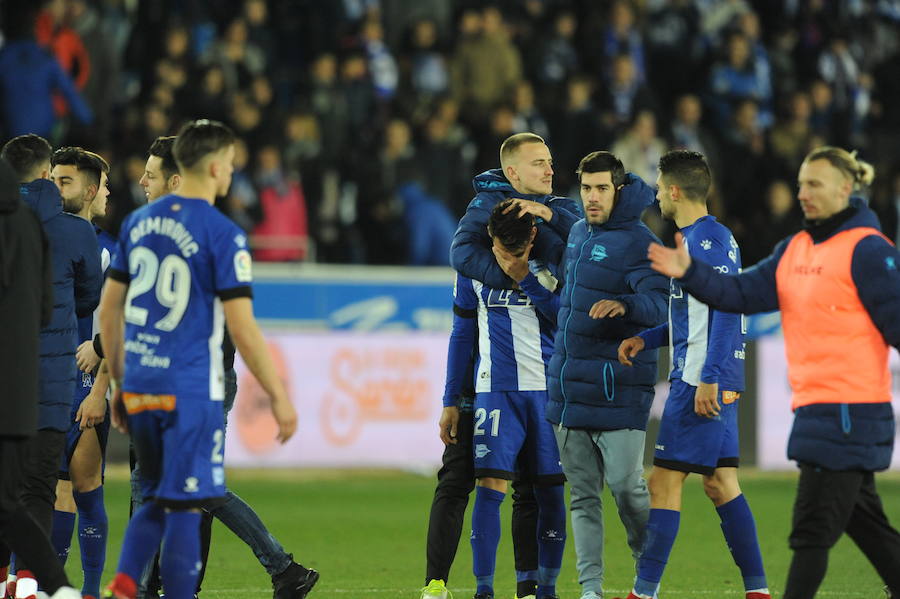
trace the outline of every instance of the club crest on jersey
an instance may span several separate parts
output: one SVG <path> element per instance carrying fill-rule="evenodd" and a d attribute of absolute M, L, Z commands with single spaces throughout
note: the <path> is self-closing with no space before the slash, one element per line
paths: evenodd
<path fill-rule="evenodd" d="M 595 244 L 592 249 L 590 259 L 592 261 L 602 261 L 607 257 L 607 253 L 606 249 L 603 245 L 599 244 Z"/>
<path fill-rule="evenodd" d="M 234 254 L 234 267 L 236 279 L 240 282 L 252 282 L 252 260 L 248 251 L 246 250 L 240 250 Z"/>

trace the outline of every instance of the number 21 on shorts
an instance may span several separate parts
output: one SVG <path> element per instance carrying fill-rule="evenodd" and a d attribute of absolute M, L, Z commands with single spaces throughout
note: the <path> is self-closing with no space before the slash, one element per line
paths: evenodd
<path fill-rule="evenodd" d="M 500 418 L 501 413 L 499 409 L 494 409 L 489 412 L 484 408 L 477 408 L 474 414 L 475 418 L 474 435 L 476 436 L 485 434 L 484 428 L 482 428 L 486 420 L 490 418 L 490 436 L 497 437 L 499 432 Z"/>

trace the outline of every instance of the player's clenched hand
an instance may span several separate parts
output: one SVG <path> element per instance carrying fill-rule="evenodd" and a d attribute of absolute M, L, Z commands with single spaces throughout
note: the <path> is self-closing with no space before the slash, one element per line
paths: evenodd
<path fill-rule="evenodd" d="M 720 407 L 718 401 L 718 383 L 704 383 L 700 382 L 698 386 L 695 395 L 695 411 L 698 415 L 710 418 L 714 418 L 719 415 Z"/>
<path fill-rule="evenodd" d="M 87 340 L 78 346 L 76 353 L 76 362 L 79 369 L 80 370 L 87 373 L 93 372 L 97 367 L 101 359 L 95 352 L 93 344 L 93 340 Z"/>
<path fill-rule="evenodd" d="M 455 406 L 444 407 L 441 414 L 439 422 L 440 434 L 440 438 L 445 445 L 457 443 L 457 434 L 459 418 L 459 409 Z"/>
<path fill-rule="evenodd" d="M 607 318 L 622 316 L 625 314 L 626 310 L 625 304 L 617 300 L 604 299 L 594 303 L 589 312 L 589 316 L 594 319 Z"/>
<path fill-rule="evenodd" d="M 682 233 L 676 233 L 675 238 L 676 248 L 668 248 L 662 245 L 652 242 L 648 248 L 648 257 L 651 263 L 653 269 L 667 276 L 677 278 L 683 277 L 691 264 L 691 259 L 687 249 L 684 243 L 684 239 Z"/>
<path fill-rule="evenodd" d="M 279 398 L 272 400 L 271 409 L 274 417 L 279 427 L 279 432 L 276 439 L 281 443 L 284 443 L 292 437 L 296 430 L 297 426 L 297 414 L 291 402 L 284 395 Z"/>
<path fill-rule="evenodd" d="M 534 201 L 517 198 L 512 198 L 510 205 L 502 211 L 505 214 L 510 212 L 514 209 L 518 209 L 517 217 L 521 217 L 527 214 L 531 214 L 548 222 L 552 220 L 553 214 L 550 208 L 544 204 Z"/>
<path fill-rule="evenodd" d="M 106 407 L 106 400 L 103 394 L 96 393 L 92 390 L 88 395 L 81 403 L 76 414 L 75 421 L 79 423 L 80 430 L 93 427 L 94 425 L 102 423 L 105 417 Z"/>
<path fill-rule="evenodd" d="M 125 406 L 120 387 L 111 378 L 111 398 L 110 403 L 111 423 L 114 428 L 123 434 L 128 434 L 127 412 Z"/>
<path fill-rule="evenodd" d="M 620 363 L 629 367 L 633 366 L 631 359 L 637 355 L 645 347 L 645 343 L 644 339 L 638 336 L 633 336 L 622 341 L 618 349 L 618 359 Z"/>

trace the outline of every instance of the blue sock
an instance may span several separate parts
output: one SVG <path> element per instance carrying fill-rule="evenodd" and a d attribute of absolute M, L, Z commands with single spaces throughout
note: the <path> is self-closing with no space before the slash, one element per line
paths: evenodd
<path fill-rule="evenodd" d="M 751 590 L 767 588 L 766 578 L 760 551 L 754 517 L 744 495 L 742 494 L 727 503 L 716 508 L 721 520 L 721 527 L 727 544 L 735 562 L 742 574 L 745 590 Z"/>
<path fill-rule="evenodd" d="M 556 595 L 556 581 L 560 571 L 566 538 L 566 510 L 563 485 L 555 485 L 548 487 L 535 486 L 534 490 L 539 510 L 537 526 L 539 563 L 537 597 Z"/>
<path fill-rule="evenodd" d="M 500 537 L 500 506 L 506 494 L 479 485 L 476 489 L 476 496 L 472 514 L 472 533 L 470 541 L 473 555 L 473 572 L 476 578 L 477 587 L 476 593 L 493 593 L 493 581 L 497 549 Z"/>
<path fill-rule="evenodd" d="M 156 553 L 163 535 L 165 514 L 164 510 L 154 502 L 146 502 L 133 515 L 127 527 L 123 541 L 117 571 L 126 575 L 138 583 L 145 567 Z"/>
<path fill-rule="evenodd" d="M 163 589 L 167 599 L 193 599 L 201 565 L 200 558 L 200 539 L 199 528 L 201 516 L 199 512 L 173 511 L 166 514 L 164 539 L 160 561 L 160 569 Z"/>
<path fill-rule="evenodd" d="M 654 596 L 656 592 L 676 537 L 680 522 L 680 511 L 657 509 L 651 509 L 647 526 L 647 535 L 642 554 L 638 562 L 638 573 L 633 590 L 642 595 Z"/>
<path fill-rule="evenodd" d="M 73 497 L 78 509 L 78 529 L 82 566 L 84 577 L 82 589 L 82 594 L 94 597 L 99 597 L 101 578 L 105 564 L 108 523 L 104 502 L 103 485 L 87 493 L 73 492 Z"/>
<path fill-rule="evenodd" d="M 53 517 L 51 535 L 51 542 L 61 563 L 65 566 L 69 552 L 75 524 L 76 515 L 73 513 L 54 510 Z"/>

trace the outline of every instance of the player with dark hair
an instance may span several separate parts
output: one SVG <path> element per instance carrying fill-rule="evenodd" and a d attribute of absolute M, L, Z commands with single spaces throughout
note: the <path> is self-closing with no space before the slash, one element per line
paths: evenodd
<path fill-rule="evenodd" d="M 149 148 L 145 170 L 138 183 L 144 188 L 148 202 L 153 200 L 177 189 L 181 177 L 172 150 L 175 140 L 175 136 L 161 136 L 156 138 Z"/>
<path fill-rule="evenodd" d="M 496 204 L 511 200 L 508 210 L 531 214 L 538 219 L 535 246 L 530 253 L 531 258 L 555 269 L 562 255 L 570 226 L 577 220 L 581 209 L 570 199 L 552 195 L 553 166 L 550 151 L 542 138 L 534 133 L 518 133 L 507 138 L 501 146 L 499 154 L 501 167 L 478 174 L 472 181 L 476 193 L 459 224 L 450 251 L 451 264 L 464 276 L 499 289 L 512 289 L 516 284 L 502 269 L 492 251 L 493 243 L 486 227 Z M 462 384 L 456 397 L 445 397 L 439 427 L 446 444 L 429 517 L 427 540 L 426 587 L 422 589 L 421 599 L 447 599 L 446 583 L 459 541 L 465 510 L 474 484 L 472 458 L 472 424 L 471 401 L 475 391 Z M 533 597 L 537 586 L 538 562 L 536 535 L 537 506 L 531 485 L 521 481 L 513 481 L 512 527 L 518 598 Z M 538 274 L 545 282 L 550 271 L 542 268 Z"/>
<path fill-rule="evenodd" d="M 444 396 L 453 398 L 464 375 L 466 362 L 473 347 L 479 347 L 475 379 L 474 422 L 473 432 L 476 496 L 472 514 L 472 533 L 473 569 L 477 580 L 476 599 L 492 599 L 496 551 L 500 536 L 500 507 L 508 488 L 508 481 L 518 477 L 533 483 L 538 507 L 537 523 L 538 563 L 536 597 L 555 598 L 555 584 L 560 568 L 565 541 L 565 506 L 563 494 L 563 476 L 551 427 L 544 417 L 547 384 L 545 370 L 551 353 L 556 324 L 555 311 L 551 301 L 539 306 L 522 291 L 495 289 L 458 274 L 455 290 L 454 323 L 448 358 L 448 387 Z M 488 231 L 494 246 L 526 261 L 537 231 L 531 213 L 520 214 L 511 200 L 496 204 L 489 218 Z M 536 275 L 530 274 L 530 282 L 540 287 Z"/>
<path fill-rule="evenodd" d="M 629 367 L 637 353 L 670 344 L 670 387 L 655 447 L 654 466 L 649 478 L 650 508 L 647 539 L 638 563 L 638 575 L 629 599 L 642 599 L 655 596 L 679 528 L 683 484 L 689 473 L 697 473 L 703 476 L 704 490 L 716 508 L 727 545 L 742 574 L 747 599 L 770 599 L 753 514 L 740 488 L 737 475 L 738 457 L 737 401 L 744 389 L 745 346 L 741 315 L 713 310 L 686 293 L 675 279 L 670 280 L 669 321 L 624 340 L 619 347 L 619 361 Z M 729 230 L 708 213 L 706 202 L 712 178 L 703 154 L 677 149 L 660 158 L 656 192 L 662 214 L 676 223 L 693 258 L 711 265 L 720 272 L 741 272 L 740 248 Z"/>
<path fill-rule="evenodd" d="M 98 303 L 102 279 L 101 263 L 96 234 L 89 223 L 78 217 L 63 211 L 63 202 L 57 187 L 49 180 L 51 149 L 46 140 L 34 135 L 24 135 L 10 140 L 0 152 L 0 156 L 10 161 L 19 178 L 21 196 L 38 217 L 49 240 L 53 264 L 54 308 L 50 324 L 41 330 L 40 351 L 41 360 L 39 417 L 36 435 L 31 438 L 23 469 L 21 494 L 23 503 L 46 533 L 51 530 L 60 457 L 63 453 L 71 423 L 71 410 L 77 374 L 75 355 L 78 339 L 77 319 L 92 314 Z M 16 559 L 16 596 L 27 597 L 37 594 L 37 583 L 27 563 Z M 3 548 L 0 552 L 0 567 L 9 564 L 9 552 Z"/>
<path fill-rule="evenodd" d="M 172 149 L 182 178 L 178 193 L 166 196 L 133 212 L 124 221 L 102 299 L 101 332 L 113 388 L 112 411 L 113 426 L 130 431 L 141 468 L 144 504 L 132 517 L 125 536 L 117 574 L 107 591 L 118 599 L 134 599 L 141 573 L 163 540 L 161 571 L 167 598 L 187 599 L 193 596 L 199 571 L 199 509 L 218 506 L 226 494 L 223 463 L 225 382 L 222 349 L 225 323 L 250 369 L 271 398 L 271 408 L 279 427 L 278 439 L 284 443 L 296 430 L 296 413 L 273 366 L 263 338 L 252 312 L 250 255 L 242 231 L 212 206 L 216 197 L 227 193 L 233 169 L 234 134 L 221 123 L 201 119 L 183 126 Z M 318 578 L 312 570 L 303 589 L 295 589 L 294 597 L 304 598 Z"/>
<path fill-rule="evenodd" d="M 860 198 L 852 197 L 853 190 L 872 184 L 875 168 L 840 147 L 824 146 L 813 149 L 804 159 L 798 173 L 798 198 L 805 218 L 803 230 L 778 243 L 769 257 L 742 273 L 718 272 L 712 265 L 693 259 L 680 234 L 673 250 L 654 243 L 647 251 L 655 269 L 678 280 L 679 285 L 699 300 L 718 310 L 744 314 L 781 310 L 794 420 L 787 448 L 788 457 L 797 461 L 800 472 L 789 541 L 793 554 L 783 599 L 810 599 L 815 596 L 827 569 L 829 551 L 845 531 L 879 573 L 892 597 L 900 597 L 900 534 L 888 521 L 876 489 L 874 473 L 889 468 L 896 434 L 891 398 L 891 374 L 888 362 L 890 346 L 900 347 L 900 253 L 880 231 L 877 217 Z"/>
<path fill-rule="evenodd" d="M 198 579 L 198 594 L 205 573 L 211 540 L 212 517 L 216 517 L 247 544 L 272 579 L 275 599 L 293 599 L 308 591 L 319 574 L 297 563 L 265 526 L 251 506 L 230 490 L 226 490 L 226 496 L 221 505 L 203 512 L 200 525 L 202 566 Z M 168 194 L 176 193 L 181 182 L 181 176 L 172 151 L 176 136 L 159 137 L 151 144 L 144 172 L 139 182 L 144 189 L 149 204 Z M 223 363 L 225 382 L 225 398 L 223 402 L 226 430 L 228 415 L 232 408 L 237 391 L 237 377 L 234 368 L 235 347 L 226 328 L 223 338 Z M 138 586 L 138 599 L 157 597 L 160 589 L 158 554 L 142 575 Z M 131 447 L 131 505 L 132 513 L 142 505 L 140 478 L 140 466 Z"/>
<path fill-rule="evenodd" d="M 82 373 L 76 383 L 65 449 L 60 461 L 51 538 L 60 560 L 65 563 L 69 551 L 77 513 L 83 577 L 82 593 L 87 597 L 99 598 L 100 580 L 105 562 L 108 522 L 104 502 L 103 479 L 109 423 L 106 395 L 108 384 L 106 365 L 97 359 L 81 366 Z M 50 178 L 59 188 L 65 209 L 89 222 L 106 215 L 109 164 L 99 155 L 75 146 L 58 149 L 51 158 Z M 98 326 L 96 312 L 78 320 L 79 340 L 81 344 L 76 352 L 76 360 L 84 347 L 91 347 Z M 95 226 L 102 271 L 107 269 L 115 239 Z"/>

